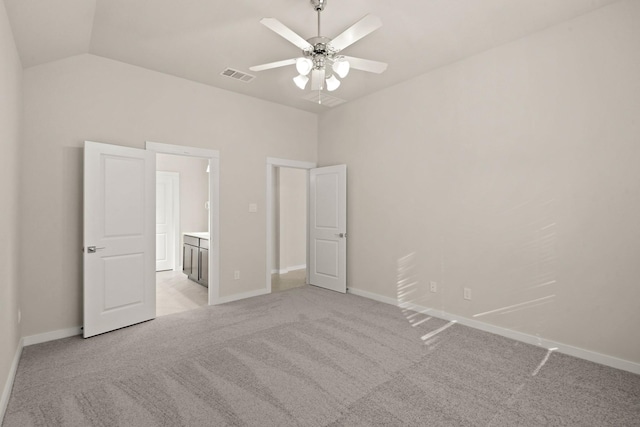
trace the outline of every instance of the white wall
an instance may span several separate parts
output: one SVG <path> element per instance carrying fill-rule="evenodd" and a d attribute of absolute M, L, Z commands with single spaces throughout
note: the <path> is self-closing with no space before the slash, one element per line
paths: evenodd
<path fill-rule="evenodd" d="M 277 258 L 279 271 L 285 273 L 289 270 L 306 266 L 306 235 L 307 213 L 307 170 L 288 168 L 277 168 L 278 174 L 278 210 L 277 217 L 279 221 L 277 238 L 279 255 Z"/>
<path fill-rule="evenodd" d="M 640 92 L 640 1 L 623 1 L 517 41 L 442 68 L 326 113 L 320 119 L 319 164 L 347 163 L 349 170 L 348 286 L 392 298 L 398 297 L 398 266 L 407 266 L 417 281 L 416 292 L 408 299 L 425 306 L 635 362 L 640 362 L 640 308 Z M 472 301 L 463 300 L 463 287 L 472 288 Z M 438 282 L 438 293 L 428 292 L 428 281 Z"/>
<path fill-rule="evenodd" d="M 159 153 L 156 156 L 156 167 L 158 171 L 179 172 L 180 229 L 180 245 L 182 246 L 183 232 L 191 232 L 208 231 L 208 215 L 209 211 L 205 208 L 205 204 L 208 200 L 208 174 L 206 171 L 209 160 L 205 159 L 184 156 L 163 154 Z M 182 258 L 182 251 L 180 255 Z"/>
<path fill-rule="evenodd" d="M 27 69 L 24 73 L 24 129 L 21 195 L 21 236 L 27 243 L 20 252 L 21 284 L 24 336 L 81 325 L 82 287 L 82 141 L 87 140 L 144 148 L 145 140 L 220 150 L 220 199 L 221 297 L 264 288 L 266 265 L 265 165 L 267 156 L 315 162 L 317 149 L 317 119 L 315 115 L 91 55 L 82 55 Z M 31 245 L 42 244 L 52 249 L 40 254 L 37 267 L 32 266 Z M 248 213 L 248 203 L 258 203 L 258 213 Z M 241 270 L 241 280 L 233 280 L 233 270 Z"/>
<path fill-rule="evenodd" d="M 21 106 L 22 68 L 7 16 L 4 2 L 0 2 L 0 396 L 2 395 L 18 345 L 20 334 L 20 327 L 18 323 L 19 296 L 17 260 L 18 252 L 18 218 L 17 214 L 18 200 L 18 177 Z M 0 407 L 0 418 L 4 408 Z"/>

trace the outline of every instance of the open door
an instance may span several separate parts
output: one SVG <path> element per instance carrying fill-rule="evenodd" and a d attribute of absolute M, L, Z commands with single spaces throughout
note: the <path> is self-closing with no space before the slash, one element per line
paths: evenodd
<path fill-rule="evenodd" d="M 155 318 L 155 153 L 144 150 L 86 141 L 84 160 L 84 235 L 83 239 L 84 333 L 85 338 Z"/>
<path fill-rule="evenodd" d="M 176 264 L 176 241 L 177 237 L 176 224 L 176 217 L 179 212 L 179 202 L 177 199 L 179 196 L 179 174 L 175 172 L 156 171 L 156 220 L 156 271 L 160 271 L 175 270 Z"/>
<path fill-rule="evenodd" d="M 310 169 L 309 237 L 310 259 L 309 280 L 310 284 L 346 294 L 346 164 L 334 166 Z"/>

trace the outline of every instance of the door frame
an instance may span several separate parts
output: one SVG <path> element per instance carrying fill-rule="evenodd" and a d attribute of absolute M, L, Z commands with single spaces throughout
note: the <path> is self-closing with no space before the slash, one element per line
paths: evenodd
<path fill-rule="evenodd" d="M 209 263 L 208 296 L 208 305 L 214 305 L 220 297 L 220 225 L 219 221 L 220 215 L 220 200 L 219 196 L 220 184 L 220 154 L 218 150 L 214 150 L 185 146 L 146 141 L 146 149 L 157 153 L 168 154 L 209 159 L 209 179 L 209 230 L 210 234 Z"/>
<path fill-rule="evenodd" d="M 317 167 L 317 163 L 313 162 L 301 161 L 267 157 L 266 162 L 266 223 L 267 227 L 266 258 L 266 284 L 265 288 L 267 293 L 271 293 L 271 281 L 273 257 L 273 243 L 274 239 L 272 227 L 273 218 L 274 176 L 276 168 L 282 167 L 309 170 Z M 310 189 L 309 184 L 309 176 L 307 176 L 307 190 L 306 194 L 307 208 L 307 222 L 306 233 L 307 237 L 306 270 L 306 281 L 308 284 L 309 278 L 309 267 L 310 263 L 309 254 L 309 193 Z"/>
<path fill-rule="evenodd" d="M 160 171 L 156 169 L 156 183 L 157 181 L 158 174 L 162 174 L 170 178 L 173 192 L 173 203 L 172 207 L 173 211 L 173 223 L 171 226 L 172 233 L 174 234 L 174 266 L 173 271 L 180 271 L 182 266 L 180 262 L 181 257 L 180 256 L 181 251 L 180 244 L 180 194 L 179 187 L 180 175 L 178 172 Z"/>

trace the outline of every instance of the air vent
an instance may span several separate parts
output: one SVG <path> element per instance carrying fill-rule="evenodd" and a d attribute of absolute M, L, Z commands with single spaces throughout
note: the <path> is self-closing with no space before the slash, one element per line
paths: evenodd
<path fill-rule="evenodd" d="M 235 79 L 247 83 L 252 81 L 256 76 L 245 73 L 242 72 L 231 68 L 226 68 L 221 74 L 221 75 Z"/>
<path fill-rule="evenodd" d="M 333 107 L 347 102 L 346 100 L 335 97 L 327 94 L 323 92 L 316 91 L 312 91 L 307 95 L 302 98 L 304 99 L 326 107 Z"/>

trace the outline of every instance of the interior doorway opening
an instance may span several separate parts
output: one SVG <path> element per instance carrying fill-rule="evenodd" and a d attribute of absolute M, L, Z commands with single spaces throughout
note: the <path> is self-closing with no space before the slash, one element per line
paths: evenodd
<path fill-rule="evenodd" d="M 308 214 L 307 209 L 308 171 L 303 169 L 284 167 L 275 167 L 273 176 L 272 225 L 273 230 L 272 235 L 271 291 L 276 292 L 303 286 L 307 283 L 307 222 Z"/>
<path fill-rule="evenodd" d="M 268 157 L 266 167 L 267 236 L 266 283 L 265 287 L 267 292 L 289 289 L 309 283 L 309 235 L 308 218 L 309 196 L 309 171 L 315 167 L 317 163 Z M 297 264 L 301 261 L 292 261 L 287 257 L 281 255 L 281 248 L 280 223 L 282 219 L 279 206 L 282 192 L 280 182 L 283 174 L 287 177 L 293 174 L 295 185 L 300 185 L 300 177 L 302 177 L 304 188 L 303 192 L 296 190 L 294 198 L 299 202 L 301 196 L 304 201 L 304 216 L 301 221 L 303 225 L 304 245 L 304 263 Z M 294 230 L 301 230 L 297 225 Z M 298 249 L 296 257 L 301 253 Z"/>
<path fill-rule="evenodd" d="M 182 312 L 208 305 L 208 252 L 210 235 L 209 230 L 209 159 L 159 153 L 156 156 L 156 315 L 160 316 Z"/>
<path fill-rule="evenodd" d="M 147 141 L 145 149 L 156 152 L 156 170 L 168 168 L 162 159 L 170 159 L 174 162 L 178 161 L 183 164 L 183 171 L 180 175 L 180 191 L 176 191 L 183 209 L 177 208 L 174 200 L 174 210 L 178 210 L 181 225 L 177 231 L 176 244 L 176 262 L 174 268 L 156 274 L 156 286 L 162 281 L 174 291 L 178 288 L 187 286 L 193 291 L 187 291 L 183 301 L 187 300 L 186 309 L 219 303 L 220 296 L 220 153 L 215 150 Z M 198 183 L 187 178 L 190 172 L 200 177 Z M 189 256 L 185 257 L 185 249 L 188 245 L 190 249 Z M 158 311 L 157 315 L 169 314 Z M 197 297 L 191 294 L 198 292 Z"/>

